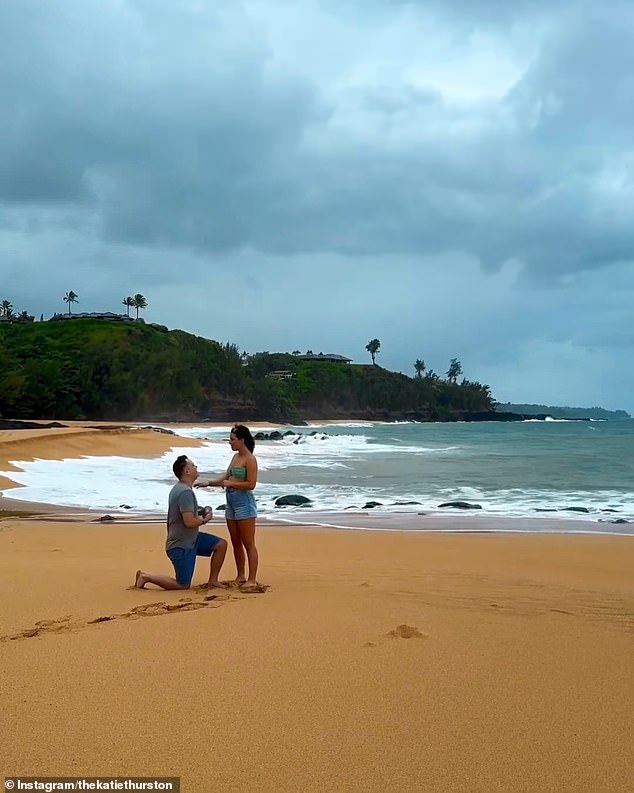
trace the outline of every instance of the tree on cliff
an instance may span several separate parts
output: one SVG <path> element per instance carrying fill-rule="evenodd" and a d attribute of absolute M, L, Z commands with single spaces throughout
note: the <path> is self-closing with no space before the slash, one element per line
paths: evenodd
<path fill-rule="evenodd" d="M 72 289 L 66 293 L 63 299 L 68 305 L 68 311 L 69 317 L 71 314 L 71 303 L 78 303 L 78 296 Z"/>
<path fill-rule="evenodd" d="M 147 301 L 145 297 L 141 294 L 137 292 L 132 299 L 133 301 L 131 305 L 136 309 L 136 317 L 138 320 L 139 310 L 144 309 L 147 307 Z"/>
<path fill-rule="evenodd" d="M 375 358 L 376 354 L 380 351 L 381 342 L 378 338 L 374 338 L 368 342 L 365 349 L 370 353 L 372 360 L 372 364 L 376 366 Z"/>
<path fill-rule="evenodd" d="M 12 317 L 13 313 L 13 306 L 11 302 L 5 299 L 6 300 L 2 300 L 0 311 L 0 315 L 6 316 L 8 318 Z"/>
<path fill-rule="evenodd" d="M 421 378 L 426 368 L 425 362 L 421 359 L 417 359 L 414 364 L 415 369 L 417 378 Z"/>
<path fill-rule="evenodd" d="M 446 375 L 448 380 L 453 383 L 456 383 L 457 377 L 464 373 L 461 364 L 457 358 L 451 358 L 450 365 Z"/>
<path fill-rule="evenodd" d="M 128 317 L 130 314 L 130 308 L 135 306 L 134 300 L 131 296 L 127 296 L 122 302 L 123 305 L 126 306 L 126 311 Z"/>

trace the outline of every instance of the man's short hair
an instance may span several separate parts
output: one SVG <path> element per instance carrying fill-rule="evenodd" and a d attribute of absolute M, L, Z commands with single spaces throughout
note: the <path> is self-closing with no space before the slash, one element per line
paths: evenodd
<path fill-rule="evenodd" d="M 188 462 L 188 458 L 187 455 L 181 455 L 176 458 L 173 464 L 173 471 L 175 476 L 180 480 L 183 473 Z"/>

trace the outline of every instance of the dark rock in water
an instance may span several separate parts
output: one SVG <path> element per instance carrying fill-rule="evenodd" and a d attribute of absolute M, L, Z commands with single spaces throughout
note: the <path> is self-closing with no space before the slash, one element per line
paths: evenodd
<path fill-rule="evenodd" d="M 559 510 L 555 508 L 536 508 L 535 511 L 538 512 L 556 512 Z"/>
<path fill-rule="evenodd" d="M 590 509 L 586 508 L 588 507 L 570 506 L 572 507 L 568 507 L 562 508 L 562 511 L 571 511 L 579 513 L 590 513 Z"/>
<path fill-rule="evenodd" d="M 620 510 L 612 508 L 611 508 L 607 508 L 603 510 L 603 512 L 610 513 L 616 513 Z"/>
<path fill-rule="evenodd" d="M 416 505 L 420 505 L 421 502 L 413 501 L 398 501 L 393 503 L 394 506 Z"/>
<path fill-rule="evenodd" d="M 375 501 L 371 501 L 366 503 L 363 507 L 363 509 L 371 509 L 379 506 L 383 506 L 384 505 L 380 502 Z"/>
<path fill-rule="evenodd" d="M 115 518 L 112 516 L 108 514 L 108 515 L 101 516 L 101 517 L 95 520 L 95 522 L 100 522 L 105 523 L 114 522 Z"/>
<path fill-rule="evenodd" d="M 217 512 L 218 511 L 225 511 L 226 509 L 226 504 L 223 504 L 216 507 Z"/>
<path fill-rule="evenodd" d="M 129 505 L 125 504 L 121 504 L 120 503 L 119 508 L 124 509 L 131 509 L 131 507 Z"/>
<path fill-rule="evenodd" d="M 355 509 L 359 508 L 355 505 L 350 505 L 344 508 L 346 510 Z"/>
<path fill-rule="evenodd" d="M 618 519 L 611 520 L 610 523 L 617 524 L 625 524 L 630 523 L 630 521 L 626 519 L 622 518 L 618 518 Z"/>
<path fill-rule="evenodd" d="M 284 437 L 280 431 L 275 430 L 270 433 L 267 433 L 260 431 L 254 434 L 254 440 L 261 440 L 259 441 L 268 440 L 280 440 Z"/>
<path fill-rule="evenodd" d="M 275 502 L 275 507 L 288 506 L 304 506 L 312 504 L 312 501 L 307 497 L 297 494 L 291 494 L 276 498 Z"/>
<path fill-rule="evenodd" d="M 473 504 L 468 502 L 462 501 L 452 501 L 450 502 L 446 502 L 439 505 L 438 504 L 438 508 L 442 508 L 451 507 L 461 509 L 482 509 L 481 505 L 477 504 Z"/>
<path fill-rule="evenodd" d="M 295 435 L 299 434 L 290 430 L 287 430 L 287 431 L 283 433 L 283 437 L 286 437 L 290 435 Z"/>

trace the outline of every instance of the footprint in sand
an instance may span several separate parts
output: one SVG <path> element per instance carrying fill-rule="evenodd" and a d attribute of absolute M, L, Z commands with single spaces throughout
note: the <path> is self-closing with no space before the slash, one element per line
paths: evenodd
<path fill-rule="evenodd" d="M 416 627 L 405 624 L 401 624 L 394 629 L 388 632 L 386 635 L 391 638 L 401 638 L 405 639 L 418 638 L 427 638 L 427 635 L 423 633 Z"/>
<path fill-rule="evenodd" d="M 19 632 L 15 634 L 0 636 L 0 641 L 14 641 L 20 639 L 36 637 L 44 633 L 54 633 L 67 632 L 73 630 L 77 625 L 71 622 L 71 616 L 66 616 L 57 620 L 43 620 L 36 622 L 34 627 Z"/>
<path fill-rule="evenodd" d="M 57 620 L 40 620 L 31 628 L 26 629 L 14 634 L 0 636 L 0 641 L 12 641 L 40 636 L 46 633 L 56 633 L 73 631 L 90 626 L 122 619 L 133 620 L 145 617 L 150 617 L 173 613 L 198 610 L 204 608 L 218 608 L 225 600 L 240 599 L 237 595 L 266 592 L 269 586 L 259 585 L 252 587 L 237 587 L 232 590 L 216 590 L 213 594 L 209 594 L 198 600 L 188 597 L 181 598 L 177 603 L 155 602 L 138 605 L 127 612 L 113 615 L 104 615 L 82 622 L 75 620 L 69 615 Z M 206 587 L 200 587 L 201 592 L 208 591 Z"/>

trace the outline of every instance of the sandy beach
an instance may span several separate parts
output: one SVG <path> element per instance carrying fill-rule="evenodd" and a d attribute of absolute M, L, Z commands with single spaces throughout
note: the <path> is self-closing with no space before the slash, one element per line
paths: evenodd
<path fill-rule="evenodd" d="M 403 533 L 260 525 L 261 581 L 269 587 L 263 594 L 193 589 L 187 593 L 129 589 L 136 568 L 171 572 L 163 550 L 165 528 L 159 523 L 97 523 L 90 514 L 79 520 L 14 517 L 0 519 L 0 630 L 2 766 L 5 775 L 140 775 L 181 776 L 183 792 L 232 791 L 374 791 L 616 793 L 632 791 L 632 715 L 634 704 L 634 538 L 627 536 Z M 157 433 L 73 431 L 20 431 L 10 438 L 0 432 L 0 460 L 88 453 L 159 455 L 175 440 Z M 206 561 L 199 559 L 194 585 L 206 580 Z M 234 576 L 233 561 L 228 558 L 221 579 Z M 209 527 L 227 538 L 220 516 Z"/>

